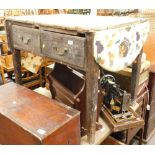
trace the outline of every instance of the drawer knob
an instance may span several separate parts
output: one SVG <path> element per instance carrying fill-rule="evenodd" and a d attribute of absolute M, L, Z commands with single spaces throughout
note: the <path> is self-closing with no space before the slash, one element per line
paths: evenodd
<path fill-rule="evenodd" d="M 25 44 L 27 45 L 30 41 L 31 39 L 28 37 L 24 37 L 21 35 L 19 35 L 19 39 Z"/>
<path fill-rule="evenodd" d="M 64 51 L 60 51 L 59 53 L 58 51 L 58 55 L 63 56 L 64 55 Z"/>
<path fill-rule="evenodd" d="M 26 38 L 26 36 L 23 40 L 23 43 L 27 45 L 30 41 L 30 38 Z"/>
<path fill-rule="evenodd" d="M 64 48 L 64 53 L 68 53 L 68 49 L 66 48 Z"/>
<path fill-rule="evenodd" d="M 23 36 L 19 35 L 19 38 L 22 42 L 23 40 Z"/>
<path fill-rule="evenodd" d="M 58 52 L 58 55 L 63 56 L 63 55 L 68 53 L 68 49 L 66 48 L 64 48 L 64 50 Z"/>

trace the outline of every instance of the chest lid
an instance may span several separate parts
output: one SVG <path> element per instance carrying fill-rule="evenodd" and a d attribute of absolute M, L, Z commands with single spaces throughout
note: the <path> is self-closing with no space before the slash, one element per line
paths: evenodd
<path fill-rule="evenodd" d="M 79 112 L 78 111 L 60 103 L 54 100 L 48 98 L 35 92 L 17 84 L 13 83 L 9 83 L 2 86 L 0 86 L 0 114 L 8 118 L 16 124 L 17 124 L 40 139 L 43 139 L 62 126 L 77 116 L 79 116 Z"/>

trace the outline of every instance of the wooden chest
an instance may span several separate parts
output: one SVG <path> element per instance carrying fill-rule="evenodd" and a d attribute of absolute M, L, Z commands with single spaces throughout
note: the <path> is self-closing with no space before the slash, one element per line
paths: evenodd
<path fill-rule="evenodd" d="M 50 99 L 24 87 L 13 83 L 9 83 L 0 87 L 0 144 L 59 144 L 80 144 L 80 115 L 79 111 L 73 109 L 54 100 Z"/>

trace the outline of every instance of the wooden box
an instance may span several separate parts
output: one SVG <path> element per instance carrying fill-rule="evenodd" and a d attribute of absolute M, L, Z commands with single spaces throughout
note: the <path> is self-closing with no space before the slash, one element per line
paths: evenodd
<path fill-rule="evenodd" d="M 1 123 L 0 130 L 0 144 L 59 144 L 80 144 L 80 114 L 78 111 L 71 108 L 54 100 L 48 98 L 24 87 L 13 83 L 9 83 L 0 87 L 0 125 Z"/>

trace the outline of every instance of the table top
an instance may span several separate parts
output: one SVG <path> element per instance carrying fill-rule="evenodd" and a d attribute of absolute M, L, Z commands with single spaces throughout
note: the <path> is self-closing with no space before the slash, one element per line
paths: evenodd
<path fill-rule="evenodd" d="M 149 29 L 149 23 L 146 19 L 138 18 L 112 16 L 103 16 L 87 15 L 65 14 L 58 14 L 56 15 L 45 15 L 23 16 L 9 17 L 5 20 L 10 20 L 13 24 L 26 25 L 30 25 L 33 27 L 42 28 L 42 27 L 46 29 L 51 28 L 63 30 L 69 30 L 81 33 L 94 33 L 94 38 L 93 42 L 94 48 L 94 57 L 96 62 L 103 68 L 110 71 L 119 71 L 128 66 L 132 64 L 132 63 L 139 54 L 148 35 Z"/>
<path fill-rule="evenodd" d="M 141 23 L 146 21 L 146 19 L 138 18 L 125 17 L 107 16 L 102 16 L 88 15 L 84 15 L 66 14 L 58 14 L 56 15 L 41 15 L 25 16 L 7 17 L 6 20 L 10 20 L 20 22 L 22 23 L 33 24 L 37 26 L 48 26 L 56 28 L 71 30 L 81 31 L 86 32 L 91 32 L 100 31 L 106 29 L 111 29 L 124 26 L 127 25 L 131 25 L 134 23 Z"/>

